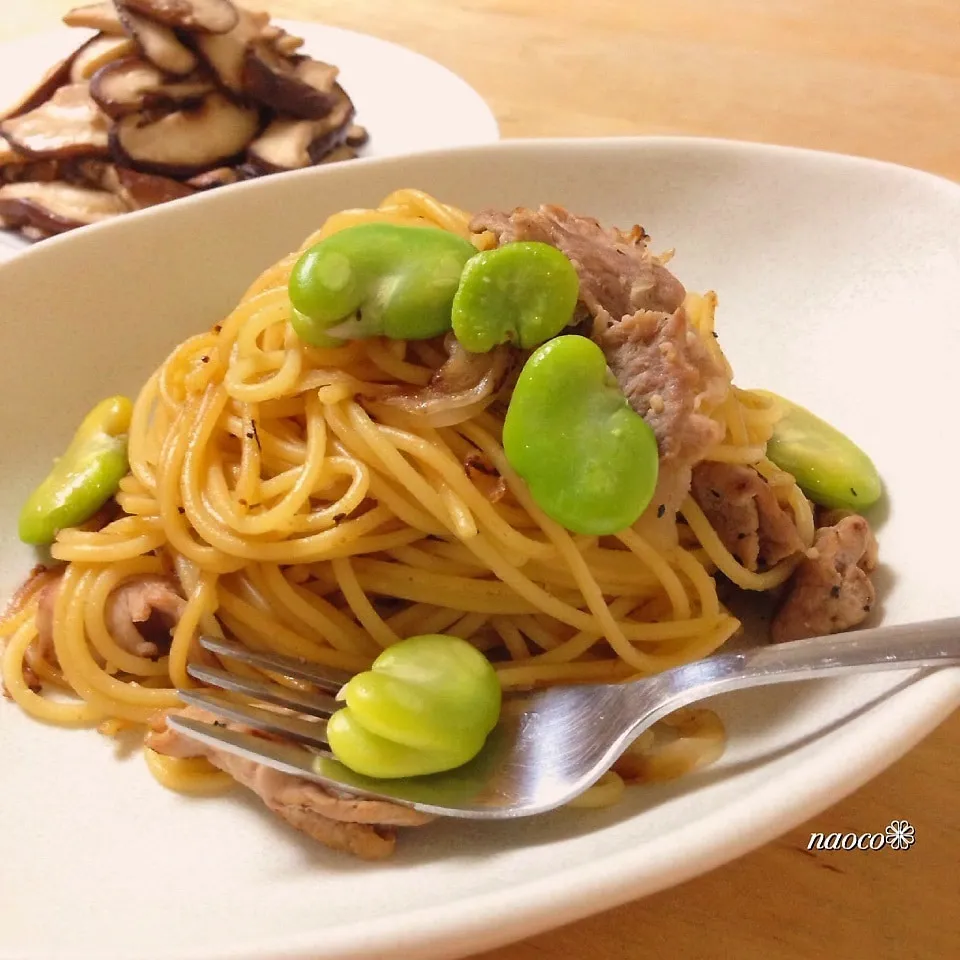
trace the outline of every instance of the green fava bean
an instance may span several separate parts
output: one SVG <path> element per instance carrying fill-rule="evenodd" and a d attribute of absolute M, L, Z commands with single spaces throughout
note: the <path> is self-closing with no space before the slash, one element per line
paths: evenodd
<path fill-rule="evenodd" d="M 350 679 L 338 695 L 347 705 L 332 716 L 327 725 L 327 739 L 336 758 L 355 772 L 380 779 L 425 775 L 459 767 L 477 755 L 499 719 L 501 692 L 496 673 L 485 657 L 466 641 L 447 635 L 426 635 L 409 638 L 383 651 L 368 671 Z"/>
<path fill-rule="evenodd" d="M 484 353 L 503 343 L 513 343 L 524 349 L 533 349 L 559 333 L 571 320 L 579 294 L 579 278 L 572 264 L 562 252 L 547 244 L 536 242 L 517 242 L 475 255 L 464 268 L 452 307 L 452 327 L 457 338 L 469 352 Z"/>
<path fill-rule="evenodd" d="M 426 339 L 443 333 L 451 328 L 451 306 L 464 265 L 478 251 L 468 240 L 439 228 L 370 223 L 344 229 L 315 244 L 302 254 L 292 270 L 288 288 L 293 311 L 291 322 L 300 339 L 314 346 L 332 346 L 349 339 L 383 336 L 395 339 Z"/>
<path fill-rule="evenodd" d="M 92 517 L 117 490 L 121 479 L 128 472 L 127 438 L 132 412 L 131 401 L 120 395 L 102 401 L 85 417 L 63 456 L 57 460 L 51 472 L 27 499 L 19 518 L 19 538 L 26 543 L 40 545 L 52 543 L 59 530 L 78 525 Z"/>
<path fill-rule="evenodd" d="M 806 409 L 772 393 L 754 391 L 773 400 L 783 410 L 783 416 L 776 424 L 767 447 L 767 455 L 772 462 L 793 476 L 806 495 L 816 503 L 826 507 L 859 510 L 868 508 L 881 497 L 882 483 L 877 469 L 866 453 L 841 432 Z"/>
<path fill-rule="evenodd" d="M 659 458 L 656 437 L 641 416 L 632 409 L 606 365 L 601 349 L 589 339 L 578 336 L 563 336 L 545 343 L 529 358 L 513 391 L 503 430 L 504 451 L 511 465 L 526 482 L 536 502 L 550 517 L 573 532 L 595 536 L 613 534 L 632 525 L 648 505 L 657 483 Z"/>

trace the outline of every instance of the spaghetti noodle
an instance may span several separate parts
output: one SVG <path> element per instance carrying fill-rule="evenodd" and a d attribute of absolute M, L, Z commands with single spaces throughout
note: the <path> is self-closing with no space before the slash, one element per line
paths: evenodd
<path fill-rule="evenodd" d="M 332 667 L 361 672 L 382 649 L 411 634 L 445 631 L 472 642 L 491 657 L 505 690 L 568 682 L 621 681 L 708 656 L 736 632 L 740 623 L 718 600 L 713 574 L 718 571 L 745 590 L 770 590 L 791 575 L 797 557 L 759 573 L 746 568 L 727 550 L 698 505 L 687 497 L 668 537 L 648 538 L 644 521 L 614 537 L 576 537 L 545 515 L 507 461 L 502 448 L 503 412 L 489 400 L 467 405 L 441 425 L 383 402 L 383 385 L 423 388 L 447 357 L 436 341 L 358 340 L 334 349 L 307 346 L 290 329 L 287 284 L 296 253 L 263 272 L 226 320 L 178 345 L 146 383 L 135 403 L 129 438 L 130 471 L 115 498 L 124 515 L 98 530 L 64 529 L 58 535 L 51 554 L 65 565 L 52 610 L 52 652 L 38 651 L 39 590 L 25 590 L 0 624 L 3 681 L 9 694 L 29 715 L 54 724 L 147 723 L 155 713 L 179 705 L 176 689 L 194 684 L 187 671 L 197 633 L 228 634 L 255 650 L 298 656 Z M 812 509 L 792 479 L 763 455 L 778 415 L 769 400 L 730 385 L 730 370 L 713 335 L 715 296 L 688 296 L 685 306 L 691 326 L 728 375 L 726 393 L 712 414 L 724 436 L 705 459 L 753 466 L 770 482 L 781 505 L 791 512 L 806 548 L 813 542 Z M 156 658 L 136 655 L 117 644 L 106 615 L 110 595 L 121 583 L 147 575 L 172 575 L 185 602 L 167 653 Z M 632 752 L 634 775 L 652 778 L 677 775 L 718 755 L 723 731 L 709 712 L 693 711 L 670 727 L 685 747 L 643 739 Z M 357 224 L 375 222 L 439 227 L 488 246 L 489 235 L 471 235 L 468 215 L 415 190 L 400 190 L 375 209 L 336 213 L 305 245 Z M 221 788 L 228 779 L 204 762 L 163 757 L 148 751 L 149 768 L 165 786 L 198 794 Z M 464 465 L 479 455 L 503 481 L 496 498 Z M 620 796 L 609 777 L 589 804 Z M 24 674 L 42 680 L 43 690 L 31 689 Z M 254 670 L 225 659 L 224 670 Z"/>

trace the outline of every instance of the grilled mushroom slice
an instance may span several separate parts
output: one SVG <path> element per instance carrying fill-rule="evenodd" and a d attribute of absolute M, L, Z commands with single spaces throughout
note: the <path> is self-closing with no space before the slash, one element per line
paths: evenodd
<path fill-rule="evenodd" d="M 62 178 L 62 170 L 63 162 L 56 160 L 28 160 L 22 157 L 10 162 L 5 162 L 0 168 L 0 181 L 7 183 L 13 183 L 26 181 L 37 182 L 48 182 Z M 1 155 L 6 156 L 5 151 Z"/>
<path fill-rule="evenodd" d="M 0 136 L 0 168 L 10 165 L 24 163 L 28 161 L 26 157 L 18 151 L 7 141 L 5 137 Z"/>
<path fill-rule="evenodd" d="M 102 35 L 93 38 L 76 52 L 71 63 L 69 74 L 70 82 L 77 83 L 89 80 L 99 70 L 106 65 L 134 53 L 137 49 L 136 43 L 128 37 Z"/>
<path fill-rule="evenodd" d="M 111 184 L 111 189 L 133 209 L 142 209 L 192 195 L 196 190 L 176 180 L 154 174 L 149 174 L 121 167 L 113 167 L 116 180 L 116 188 Z"/>
<path fill-rule="evenodd" d="M 0 131 L 15 149 L 33 158 L 62 158 L 81 155 L 105 155 L 108 150 L 109 119 L 99 108 L 90 96 L 88 85 L 84 83 L 64 86 L 55 91 L 50 99 L 33 110 L 0 123 Z"/>
<path fill-rule="evenodd" d="M 192 35 L 192 40 L 200 54 L 213 70 L 225 88 L 235 94 L 241 94 L 243 90 L 243 71 L 245 55 L 248 45 L 255 41 L 269 22 L 269 14 L 238 9 L 238 20 L 233 29 L 223 34 L 209 34 L 197 33 Z"/>
<path fill-rule="evenodd" d="M 318 161 L 318 165 L 324 165 L 357 158 L 357 153 L 353 148 L 345 144 L 335 148 L 324 156 Z"/>
<path fill-rule="evenodd" d="M 336 103 L 336 78 L 339 72 L 336 67 L 307 57 L 287 58 L 278 53 L 274 47 L 262 42 L 248 45 L 245 55 L 242 76 L 243 89 L 253 98 L 282 114 L 305 119 L 318 119 L 325 116 Z"/>
<path fill-rule="evenodd" d="M 270 173 L 303 168 L 317 163 L 345 140 L 354 112 L 353 104 L 342 89 L 336 86 L 338 101 L 326 117 L 316 120 L 302 120 L 278 119 L 273 121 L 261 135 L 248 148 L 248 157 L 252 165 L 261 172 Z"/>
<path fill-rule="evenodd" d="M 242 152 L 254 137 L 259 126 L 259 111 L 238 105 L 219 92 L 214 92 L 203 98 L 197 105 L 157 117 L 148 112 L 129 114 L 116 122 L 110 133 L 110 146 L 119 163 L 127 163 L 136 169 L 179 177 L 188 177 L 219 166 Z"/>
<path fill-rule="evenodd" d="M 281 54 L 289 56 L 302 47 L 305 42 L 303 38 L 290 34 L 282 28 L 274 24 L 267 24 L 260 33 L 260 39 L 268 43 Z"/>
<path fill-rule="evenodd" d="M 22 97 L 5 111 L 0 116 L 4 120 L 19 116 L 33 110 L 46 102 L 57 89 L 69 82 L 71 65 L 76 54 L 75 52 L 48 69 L 34 86 L 28 89 Z"/>
<path fill-rule="evenodd" d="M 346 133 L 345 142 L 347 146 L 356 148 L 365 145 L 369 139 L 369 133 L 365 127 L 357 124 L 351 124 Z"/>
<path fill-rule="evenodd" d="M 225 33 L 234 28 L 238 20 L 238 10 L 230 0 L 124 0 L 125 4 L 130 8 L 157 22 L 173 27 L 197 30 L 215 34 Z"/>
<path fill-rule="evenodd" d="M 96 73 L 90 83 L 91 96 L 105 113 L 114 118 L 118 118 L 130 113 L 143 110 L 157 110 L 168 111 L 199 100 L 214 90 L 214 85 L 210 80 L 197 76 L 171 80 L 155 65 L 137 57 L 130 57 L 108 64 Z"/>
<path fill-rule="evenodd" d="M 137 210 L 191 195 L 196 191 L 176 180 L 154 174 L 139 172 L 100 160 L 82 159 L 71 161 L 60 162 L 60 178 L 70 184 L 103 190 L 118 196 L 126 205 L 129 210 Z"/>
<path fill-rule="evenodd" d="M 120 0 L 113 0 L 116 11 L 126 32 L 134 38 L 147 58 L 165 72 L 178 76 L 183 76 L 192 72 L 197 67 L 197 56 L 180 41 L 172 29 L 136 13 Z"/>
<path fill-rule="evenodd" d="M 106 191 L 71 185 L 56 181 L 47 183 L 28 182 L 8 184 L 0 188 L 0 216 L 8 227 L 30 227 L 44 235 L 55 234 L 93 223 L 127 212 L 129 208 L 122 199 Z"/>
<path fill-rule="evenodd" d="M 234 167 L 219 167 L 193 177 L 186 181 L 187 185 L 197 190 L 206 190 L 235 183 L 242 179 L 240 172 Z"/>
<path fill-rule="evenodd" d="M 92 29 L 113 36 L 123 36 L 125 32 L 113 4 L 110 0 L 104 0 L 104 2 L 93 3 L 74 8 L 67 12 L 62 18 L 62 22 L 68 26 Z"/>

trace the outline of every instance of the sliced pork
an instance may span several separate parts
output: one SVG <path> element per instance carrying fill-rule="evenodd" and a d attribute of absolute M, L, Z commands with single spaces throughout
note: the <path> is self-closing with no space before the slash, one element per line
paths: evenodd
<path fill-rule="evenodd" d="M 544 242 L 558 248 L 571 260 L 580 278 L 580 297 L 596 320 L 605 325 L 641 310 L 652 310 L 673 313 L 682 303 L 686 294 L 683 286 L 648 250 L 646 233 L 638 226 L 628 233 L 604 229 L 596 219 L 574 215 L 559 206 L 543 205 L 537 210 L 518 208 L 510 214 L 489 210 L 480 213 L 472 220 L 471 229 L 476 232 L 492 231 L 501 245 L 518 241 Z"/>
<path fill-rule="evenodd" d="M 833 525 L 818 529 L 813 548 L 799 566 L 788 583 L 785 599 L 773 621 L 772 636 L 775 643 L 842 632 L 858 625 L 869 615 L 877 596 L 870 575 L 876 568 L 878 560 L 877 543 L 866 519 L 858 515 L 848 515 Z"/>
<path fill-rule="evenodd" d="M 750 570 L 765 569 L 802 550 L 804 546 L 796 527 L 792 513 L 781 506 L 768 482 L 751 466 L 704 461 L 698 464 L 693 471 L 691 492 L 724 545 L 743 566 Z"/>
<path fill-rule="evenodd" d="M 204 757 L 257 795 L 269 809 L 297 829 L 331 848 L 347 852 L 366 860 L 381 860 L 390 856 L 395 848 L 397 827 L 421 826 L 432 818 L 408 808 L 386 802 L 332 793 L 317 783 L 284 773 L 193 740 L 168 727 L 164 718 L 157 722 L 145 741 L 147 747 L 165 755 L 177 757 Z M 194 707 L 187 707 L 175 713 L 207 722 L 216 720 L 212 714 Z M 231 728 L 250 730 L 231 724 Z"/>
<path fill-rule="evenodd" d="M 186 602 L 178 593 L 171 578 L 155 575 L 132 576 L 117 586 L 108 597 L 105 613 L 106 625 L 115 642 L 129 653 L 143 657 L 156 657 L 169 649 L 172 634 L 186 607 Z"/>
<path fill-rule="evenodd" d="M 688 322 L 681 306 L 671 314 L 641 310 L 595 334 L 595 339 L 604 351 L 609 365 L 631 405 L 650 425 L 657 438 L 661 461 L 690 465 L 700 460 L 709 449 L 723 438 L 723 428 L 707 414 L 723 399 L 729 385 L 727 375 L 713 360 L 697 333 Z"/>
<path fill-rule="evenodd" d="M 670 507 L 683 498 L 675 493 L 689 488 L 689 467 L 722 438 L 722 429 L 708 414 L 723 398 L 730 384 L 726 373 L 715 361 L 687 319 L 682 306 L 686 294 L 682 285 L 648 249 L 648 235 L 638 226 L 628 232 L 605 229 L 593 218 L 576 216 L 557 206 L 542 206 L 537 210 L 518 208 L 508 214 L 488 210 L 477 215 L 471 223 L 472 231 L 493 231 L 500 245 L 518 241 L 545 242 L 563 251 L 576 269 L 580 283 L 580 300 L 592 319 L 592 338 L 602 347 L 609 365 L 634 409 L 650 424 L 658 440 L 661 464 L 670 474 Z"/>

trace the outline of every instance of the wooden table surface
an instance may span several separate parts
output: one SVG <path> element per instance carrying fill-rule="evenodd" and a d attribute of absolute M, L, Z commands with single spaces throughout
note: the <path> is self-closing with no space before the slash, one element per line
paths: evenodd
<path fill-rule="evenodd" d="M 315 20 L 364 31 L 406 45 L 447 65 L 476 87 L 495 109 L 504 137 L 575 135 L 697 134 L 792 144 L 883 158 L 960 179 L 960 0 L 459 0 L 268 0 L 251 4 L 279 16 Z M 585 921 L 485 955 L 481 960 L 613 960 L 652 956 L 683 960 L 723 957 L 749 960 L 938 960 L 959 955 L 960 770 L 954 759 L 960 736 L 960 714 L 955 714 L 921 745 L 863 789 L 779 840 L 707 876 Z M 907 852 L 806 852 L 810 831 L 878 832 L 893 819 L 907 819 L 916 827 L 916 844 Z M 32 0 L 2 3 L 0 41 L 53 26 L 72 0 Z"/>

